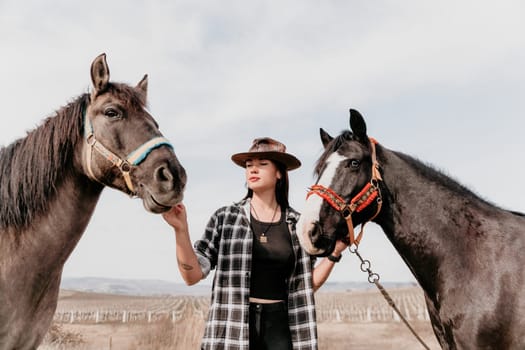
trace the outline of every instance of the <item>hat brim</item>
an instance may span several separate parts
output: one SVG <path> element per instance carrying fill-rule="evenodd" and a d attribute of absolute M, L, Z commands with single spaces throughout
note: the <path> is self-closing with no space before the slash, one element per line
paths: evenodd
<path fill-rule="evenodd" d="M 238 153 L 231 156 L 232 161 L 239 166 L 245 168 L 246 166 L 246 161 L 252 159 L 266 159 L 276 161 L 281 163 L 285 165 L 289 171 L 299 168 L 301 166 L 301 162 L 294 156 L 290 154 L 281 152 L 271 151 L 266 152 L 248 152 Z"/>

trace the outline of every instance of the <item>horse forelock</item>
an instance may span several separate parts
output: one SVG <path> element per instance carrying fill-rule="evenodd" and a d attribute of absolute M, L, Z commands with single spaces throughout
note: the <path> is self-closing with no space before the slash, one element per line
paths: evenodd
<path fill-rule="evenodd" d="M 327 161 L 331 154 L 338 151 L 341 147 L 341 146 L 350 141 L 356 141 L 360 143 L 364 143 L 365 145 L 369 145 L 370 141 L 368 139 L 362 140 L 356 135 L 349 130 L 344 130 L 341 134 L 333 139 L 326 147 L 323 153 L 318 160 L 314 169 L 315 174 L 318 176 L 322 173 L 325 165 Z"/>
<path fill-rule="evenodd" d="M 315 174 L 318 176 L 322 173 L 326 163 L 331 154 L 335 152 L 340 148 L 342 144 L 348 141 L 353 139 L 353 135 L 351 131 L 345 130 L 338 136 L 333 139 L 326 147 L 324 151 L 318 160 L 314 169 Z"/>
<path fill-rule="evenodd" d="M 107 90 L 109 92 L 118 99 L 127 103 L 129 107 L 135 110 L 139 110 L 143 108 L 147 107 L 146 95 L 139 90 L 129 86 L 130 85 L 119 83 L 109 83 Z"/>
<path fill-rule="evenodd" d="M 35 129 L 27 133 L 26 137 L 17 140 L 7 146 L 0 149 L 0 228 L 12 227 L 16 230 L 26 227 L 40 214 L 46 210 L 49 200 L 57 193 L 57 184 L 73 171 L 73 156 L 75 146 L 82 136 L 82 112 L 89 100 L 89 94 L 84 94 L 60 109 L 52 116 L 45 119 L 42 124 Z"/>

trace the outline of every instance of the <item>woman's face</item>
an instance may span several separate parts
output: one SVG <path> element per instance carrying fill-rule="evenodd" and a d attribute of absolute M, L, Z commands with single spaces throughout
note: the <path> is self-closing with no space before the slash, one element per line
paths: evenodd
<path fill-rule="evenodd" d="M 245 169 L 247 186 L 255 192 L 259 192 L 269 190 L 274 190 L 276 185 L 277 180 L 281 178 L 281 175 L 276 166 L 273 162 L 269 160 L 263 159 L 254 158 L 246 161 L 246 165 Z"/>

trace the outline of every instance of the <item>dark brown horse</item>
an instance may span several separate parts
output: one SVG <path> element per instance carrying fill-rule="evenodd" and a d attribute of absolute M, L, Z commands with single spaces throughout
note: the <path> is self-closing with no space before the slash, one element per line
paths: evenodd
<path fill-rule="evenodd" d="M 91 67 L 92 91 L 79 97 L 59 110 L 24 138 L 18 140 L 0 150 L 0 349 L 34 349 L 39 345 L 51 322 L 55 311 L 63 266 L 84 232 L 104 187 L 108 186 L 141 198 L 146 209 L 154 213 L 160 213 L 181 201 L 186 180 L 185 171 L 178 161 L 169 142 L 163 138 L 155 121 L 146 109 L 147 75 L 134 87 L 119 83 L 109 82 L 109 71 L 104 53 L 94 60 Z"/>
<path fill-rule="evenodd" d="M 525 349 L 525 216 L 499 208 L 485 201 L 455 181 L 409 156 L 386 148 L 368 137 L 364 118 L 356 111 L 351 109 L 350 128 L 334 139 L 321 128 L 321 137 L 325 150 L 318 161 L 316 169 L 318 180 L 311 192 L 298 225 L 298 235 L 304 248 L 311 254 L 326 255 L 332 251 L 336 239 L 346 237 L 354 226 L 372 220 L 381 226 L 388 238 L 411 270 L 424 291 L 433 329 L 443 349 Z"/>

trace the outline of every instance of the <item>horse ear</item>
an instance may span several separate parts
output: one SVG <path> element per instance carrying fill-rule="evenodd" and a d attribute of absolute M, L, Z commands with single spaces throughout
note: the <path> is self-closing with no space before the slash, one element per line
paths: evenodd
<path fill-rule="evenodd" d="M 362 116 L 357 110 L 351 109 L 350 110 L 350 126 L 352 131 L 357 137 L 362 138 L 366 138 L 367 136 L 366 124 L 363 117 Z"/>
<path fill-rule="evenodd" d="M 145 74 L 141 81 L 137 84 L 136 88 L 137 88 L 142 91 L 145 96 L 147 96 L 148 82 L 148 76 L 149 75 Z"/>
<path fill-rule="evenodd" d="M 103 53 L 97 57 L 96 57 L 91 66 L 91 76 L 94 89 L 92 95 L 95 96 L 106 89 L 109 81 L 109 69 L 106 61 L 106 57 L 105 53 Z"/>
<path fill-rule="evenodd" d="M 321 140 L 323 144 L 324 148 L 326 148 L 329 143 L 333 140 L 333 137 L 328 134 L 324 129 L 320 128 L 320 134 Z"/>

